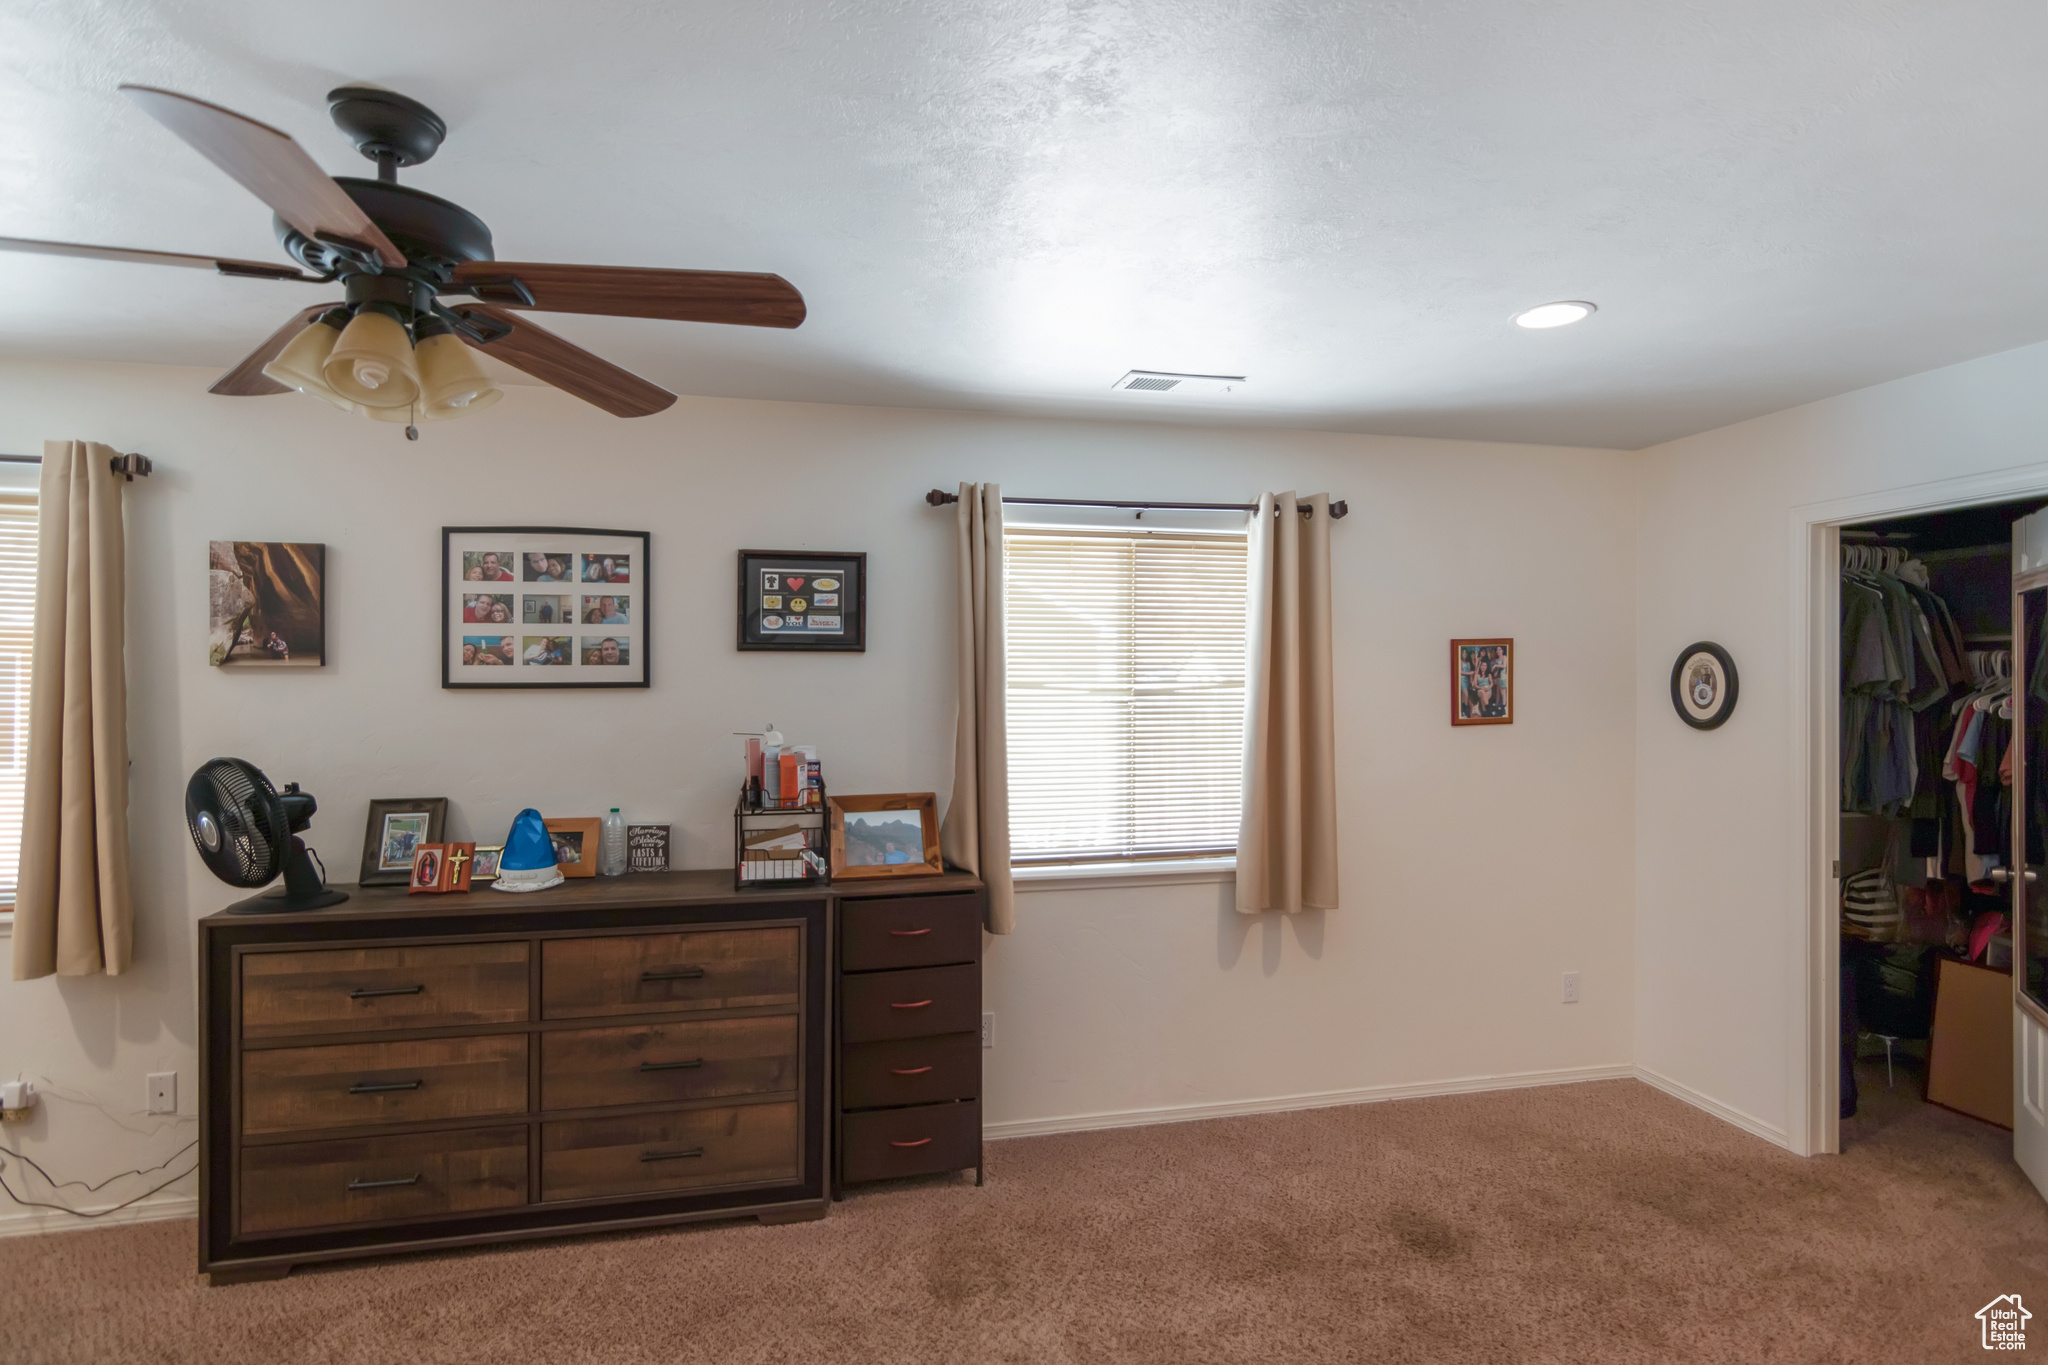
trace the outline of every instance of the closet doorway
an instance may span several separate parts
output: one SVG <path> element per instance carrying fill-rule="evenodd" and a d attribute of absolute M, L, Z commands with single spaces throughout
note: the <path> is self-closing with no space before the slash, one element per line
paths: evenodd
<path fill-rule="evenodd" d="M 2048 508 L 2046 496 L 1840 525 L 1835 701 L 1838 739 L 1836 914 L 1839 1135 L 1843 1150 L 1901 1125 L 1966 1140 L 1953 1115 L 2013 1132 L 2015 1154 L 2037 1184 L 2048 1190 L 2048 1117 L 2041 1092 L 2048 1073 L 2048 914 L 2048 880 L 2034 884 L 2048 866 Z"/>

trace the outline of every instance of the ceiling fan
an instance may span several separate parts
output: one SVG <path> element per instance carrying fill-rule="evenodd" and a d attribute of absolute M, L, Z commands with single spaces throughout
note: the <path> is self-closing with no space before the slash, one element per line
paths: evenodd
<path fill-rule="evenodd" d="M 379 87 L 349 84 L 328 94 L 332 119 L 377 166 L 377 179 L 331 177 L 286 133 L 224 108 L 168 90 L 124 84 L 121 92 L 271 208 L 278 240 L 298 265 L 0 237 L 0 249 L 216 270 L 233 277 L 341 285 L 343 299 L 303 308 L 208 390 L 226 396 L 260 396 L 298 390 L 378 420 L 406 423 L 407 437 L 417 439 L 417 421 L 459 417 L 488 406 L 502 395 L 465 347 L 472 347 L 620 417 L 638 417 L 669 408 L 675 395 L 570 343 L 522 316 L 530 310 L 793 328 L 807 316 L 801 294 L 779 275 L 496 261 L 490 230 L 479 217 L 446 199 L 397 183 L 397 170 L 431 159 L 447 133 L 444 121 L 422 103 Z"/>

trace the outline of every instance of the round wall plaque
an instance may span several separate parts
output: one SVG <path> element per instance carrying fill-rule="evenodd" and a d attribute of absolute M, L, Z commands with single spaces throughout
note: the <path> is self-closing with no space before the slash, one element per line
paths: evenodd
<path fill-rule="evenodd" d="M 1739 688 L 1737 669 L 1727 651 L 1717 644 L 1702 641 L 1688 646 L 1679 653 L 1672 672 L 1670 686 L 1672 703 L 1680 718 L 1696 729 L 1713 729 L 1725 722 L 1735 709 Z"/>

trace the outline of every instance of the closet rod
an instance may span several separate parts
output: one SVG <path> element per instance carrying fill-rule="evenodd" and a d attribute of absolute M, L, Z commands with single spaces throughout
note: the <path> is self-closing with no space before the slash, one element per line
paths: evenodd
<path fill-rule="evenodd" d="M 153 471 L 153 463 L 149 457 L 136 453 L 116 454 L 109 462 L 110 472 L 123 476 L 128 482 L 137 477 L 148 477 Z M 0 454 L 0 463 L 23 463 L 40 465 L 43 457 L 34 455 Z"/>
<path fill-rule="evenodd" d="M 1222 510 L 1248 512 L 1256 510 L 1256 504 L 1238 504 L 1183 502 L 1078 500 L 1013 497 L 1002 498 L 1003 504 L 1116 508 L 1146 510 Z M 957 503 L 959 495 L 934 488 L 927 493 L 925 499 L 929 506 L 938 506 Z M 1331 520 L 1338 520 L 1348 515 L 1348 503 L 1342 499 L 1329 504 Z M 1303 516 L 1312 515 L 1312 506 L 1304 504 L 1298 509 Z"/>

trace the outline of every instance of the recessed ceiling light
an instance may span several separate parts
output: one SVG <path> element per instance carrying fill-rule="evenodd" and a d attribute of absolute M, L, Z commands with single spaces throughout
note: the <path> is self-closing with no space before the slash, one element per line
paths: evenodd
<path fill-rule="evenodd" d="M 1597 311 L 1596 304 L 1583 301 L 1559 301 L 1538 306 L 1521 313 L 1514 318 L 1515 324 L 1528 329 L 1545 329 L 1565 326 L 1582 320 Z"/>

